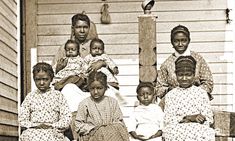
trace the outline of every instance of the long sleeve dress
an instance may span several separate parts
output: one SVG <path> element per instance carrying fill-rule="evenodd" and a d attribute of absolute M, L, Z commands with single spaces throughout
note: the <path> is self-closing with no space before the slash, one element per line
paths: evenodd
<path fill-rule="evenodd" d="M 169 88 L 174 88 L 178 86 L 179 86 L 179 84 L 176 77 L 175 70 L 175 62 L 177 58 L 178 57 L 174 54 L 172 54 L 164 61 L 160 68 L 160 70 L 158 74 L 157 83 L 157 95 L 161 97 L 165 95 L 168 91 Z M 196 60 L 197 64 L 196 63 L 195 80 L 195 85 L 199 86 L 207 92 L 209 96 L 210 100 L 213 99 L 210 93 L 212 92 L 213 88 L 213 79 L 212 74 L 206 62 L 203 58 L 202 56 L 195 52 L 191 51 L 190 53 L 192 57 Z"/>
<path fill-rule="evenodd" d="M 213 129 L 209 127 L 213 122 L 213 114 L 206 93 L 207 92 L 200 87 L 193 86 L 189 88 L 181 88 L 179 87 L 175 88 L 169 92 L 166 96 L 165 101 L 165 112 L 164 123 L 165 127 L 163 131 L 163 135 L 166 141 L 213 141 L 215 138 L 215 133 Z M 200 113 L 206 117 L 206 121 L 202 124 L 194 122 L 186 123 L 179 123 L 183 118 L 184 116 L 189 115 L 200 114 Z"/>
<path fill-rule="evenodd" d="M 28 94 L 22 104 L 20 108 L 19 117 L 19 122 L 20 126 L 26 128 L 22 133 L 20 137 L 21 141 L 63 141 L 64 139 L 63 130 L 67 129 L 68 128 L 71 121 L 71 114 L 68 107 L 66 100 L 60 92 L 55 90 L 49 89 L 46 93 L 42 93 L 38 90 L 36 90 Z M 48 123 L 52 124 L 52 128 L 48 129 L 40 129 L 32 128 L 42 123 Z"/>
<path fill-rule="evenodd" d="M 77 132 L 80 136 L 80 140 L 83 141 L 129 141 L 129 137 L 128 132 L 125 125 L 123 121 L 122 113 L 118 105 L 118 102 L 113 98 L 106 96 L 105 96 L 103 100 L 98 103 L 94 101 L 93 101 L 91 97 L 89 97 L 85 99 L 79 104 L 76 118 L 75 123 L 75 128 Z"/>

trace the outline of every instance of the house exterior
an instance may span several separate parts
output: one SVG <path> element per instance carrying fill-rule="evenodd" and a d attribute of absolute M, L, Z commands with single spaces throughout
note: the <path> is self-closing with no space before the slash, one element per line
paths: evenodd
<path fill-rule="evenodd" d="M 138 34 L 138 16 L 143 15 L 143 11 L 141 7 L 142 0 L 105 0 L 109 6 L 108 10 L 111 17 L 111 24 L 101 24 L 100 17 L 101 17 L 100 10 L 105 1 L 99 0 L 24 0 L 25 21 L 25 37 L 22 55 L 27 56 L 23 59 L 25 71 L 23 77 L 25 81 L 23 86 L 24 92 L 24 96 L 31 90 L 31 68 L 36 62 L 45 61 L 50 63 L 58 48 L 70 38 L 71 28 L 71 18 L 74 14 L 84 11 L 96 25 L 98 35 L 105 43 L 105 49 L 107 54 L 111 56 L 118 65 L 120 71 L 118 78 L 120 85 L 120 92 L 128 102 L 128 106 L 122 107 L 126 120 L 129 116 L 129 111 L 131 111 L 136 100 L 136 96 L 135 89 L 139 82 L 139 78 L 138 45 L 139 41 Z M 162 62 L 174 51 L 170 42 L 170 30 L 175 26 L 181 24 L 187 26 L 191 33 L 191 41 L 190 46 L 192 50 L 201 54 L 208 63 L 213 74 L 214 84 L 212 106 L 216 109 L 228 111 L 235 111 L 235 83 L 234 78 L 235 66 L 234 62 L 235 58 L 235 43 L 234 24 L 233 13 L 235 9 L 233 0 L 157 0 L 152 10 L 152 14 L 157 16 L 156 25 L 157 68 L 159 69 Z M 17 92 L 17 85 L 15 89 Z M 234 9 L 231 11 L 228 9 Z"/>
<path fill-rule="evenodd" d="M 1 63 L 0 64 L 0 141 L 17 141 L 18 133 L 18 124 L 17 120 L 18 112 L 17 108 L 18 106 L 18 87 L 19 89 L 18 82 L 19 77 L 18 73 L 19 63 L 17 60 L 19 52 L 17 44 L 18 38 L 17 33 L 18 27 L 17 20 L 19 17 L 17 10 L 20 4 L 15 0 L 1 0 L 0 3 L 0 59 Z"/>

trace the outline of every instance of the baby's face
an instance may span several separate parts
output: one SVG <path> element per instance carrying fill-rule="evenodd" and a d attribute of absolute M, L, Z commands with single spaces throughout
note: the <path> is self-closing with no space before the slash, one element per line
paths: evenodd
<path fill-rule="evenodd" d="M 140 88 L 139 92 L 137 96 L 137 97 L 141 104 L 142 104 L 146 106 L 147 106 L 153 102 L 154 95 L 154 91 L 152 89 L 148 87 L 144 87 Z"/>
<path fill-rule="evenodd" d="M 66 57 L 74 57 L 78 56 L 78 48 L 76 44 L 70 43 L 68 44 L 67 44 L 65 49 L 66 53 Z"/>
<path fill-rule="evenodd" d="M 98 42 L 94 42 L 91 46 L 90 49 L 90 53 L 93 57 L 102 55 L 104 52 L 104 48 L 102 44 Z"/>

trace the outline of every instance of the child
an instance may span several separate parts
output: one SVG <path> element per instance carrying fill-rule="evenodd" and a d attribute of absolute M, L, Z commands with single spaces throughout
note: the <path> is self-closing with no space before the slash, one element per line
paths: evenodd
<path fill-rule="evenodd" d="M 77 114 L 75 122 L 75 126 L 76 130 L 80 137 L 79 141 L 129 141 L 128 132 L 123 121 L 122 113 L 119 106 L 117 101 L 111 97 L 105 96 L 103 95 L 107 89 L 107 77 L 104 73 L 100 72 L 93 72 L 89 74 L 88 81 L 88 85 L 91 96 L 85 99 L 80 103 L 78 107 Z"/>
<path fill-rule="evenodd" d="M 132 137 L 135 138 L 132 140 L 138 140 L 161 141 L 161 137 L 162 133 L 161 129 L 162 127 L 164 114 L 162 110 L 158 105 L 153 103 L 155 95 L 154 87 L 152 83 L 148 82 L 141 82 L 137 87 L 137 91 L 136 89 L 137 95 L 137 96 L 138 101 L 139 99 L 140 105 L 136 107 L 133 113 L 130 118 L 130 120 L 132 123 L 128 128 Z"/>
<path fill-rule="evenodd" d="M 100 39 L 96 38 L 92 40 L 90 44 L 90 54 L 85 57 L 84 59 L 87 64 L 88 64 L 88 68 L 87 72 L 95 71 L 97 70 L 90 70 L 90 66 L 95 62 L 100 61 L 104 61 L 107 65 L 106 67 L 102 67 L 100 70 L 107 76 L 107 80 L 108 84 L 109 84 L 114 87 L 118 89 L 119 88 L 118 84 L 118 80 L 117 79 L 114 75 L 117 75 L 119 73 L 118 68 L 111 58 L 106 54 L 104 52 L 104 42 Z"/>
<path fill-rule="evenodd" d="M 165 105 L 165 114 L 164 123 L 165 127 L 163 133 L 163 135 L 166 141 L 183 141 L 181 140 L 190 141 L 215 141 L 215 135 L 214 131 L 210 126 L 213 122 L 213 115 L 207 94 L 207 92 L 199 86 L 193 85 L 195 80 L 195 75 L 196 63 L 195 59 L 191 56 L 180 56 L 175 63 L 175 71 L 177 79 L 179 86 L 173 89 L 166 94 Z"/>
<path fill-rule="evenodd" d="M 55 89 L 60 90 L 66 85 L 66 84 L 71 83 L 77 84 L 77 86 L 82 86 L 80 85 L 84 84 L 85 79 L 84 72 L 85 74 L 84 61 L 79 55 L 79 45 L 76 41 L 70 40 L 68 40 L 65 44 L 64 50 L 65 48 L 66 57 L 64 58 L 62 58 L 58 61 L 67 62 L 67 64 L 63 69 L 59 70 L 56 68 L 55 68 L 57 65 L 56 63 L 54 67 L 55 70 L 55 79 L 54 77 L 55 85 Z"/>
<path fill-rule="evenodd" d="M 93 63 L 100 61 L 104 61 L 106 63 L 106 67 L 103 67 L 99 69 L 102 72 L 107 76 L 107 80 L 109 87 L 115 94 L 115 98 L 117 98 L 121 105 L 126 103 L 122 96 L 120 94 L 118 90 L 119 90 L 119 86 L 117 78 L 115 77 L 119 72 L 118 68 L 111 58 L 106 54 L 104 52 L 104 42 L 100 39 L 96 38 L 92 40 L 90 44 L 90 54 L 85 57 L 84 59 L 86 63 L 87 65 L 88 63 L 87 70 L 88 74 L 93 71 L 97 71 L 96 70 L 92 70 L 90 69 Z"/>
<path fill-rule="evenodd" d="M 50 84 L 53 78 L 54 74 L 52 67 L 46 63 L 42 62 L 36 64 L 33 68 L 33 78 L 37 88 L 37 90 L 31 92 L 27 95 L 20 108 L 19 117 L 19 122 L 20 126 L 26 129 L 22 133 L 20 137 L 20 141 L 64 141 L 65 138 L 63 134 L 63 131 L 68 128 L 71 121 L 71 115 L 66 101 L 62 94 L 58 91 L 50 88 Z"/>

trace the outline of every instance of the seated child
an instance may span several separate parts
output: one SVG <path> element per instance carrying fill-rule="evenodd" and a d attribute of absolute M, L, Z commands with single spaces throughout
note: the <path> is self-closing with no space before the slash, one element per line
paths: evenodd
<path fill-rule="evenodd" d="M 143 141 L 141 140 L 156 141 L 161 141 L 162 130 L 164 113 L 163 113 L 162 109 L 158 106 L 158 104 L 153 103 L 155 95 L 155 92 L 153 84 L 149 82 L 141 82 L 137 87 L 137 99 L 139 100 L 140 104 L 134 110 L 133 114 L 131 114 L 130 121 L 130 126 L 128 126 L 128 130 L 131 135 L 133 139 L 130 140 L 138 140 Z"/>
<path fill-rule="evenodd" d="M 96 70 L 92 70 L 90 69 L 92 64 L 98 61 L 103 61 L 106 63 L 106 67 L 103 67 L 98 70 L 102 72 L 107 76 L 107 82 L 109 86 L 109 89 L 113 91 L 115 94 L 115 96 L 109 95 L 117 99 L 120 104 L 126 104 L 126 102 L 119 92 L 119 86 L 117 78 L 115 77 L 119 72 L 118 68 L 114 62 L 108 55 L 104 53 L 104 42 L 100 39 L 96 38 L 92 40 L 90 44 L 90 54 L 85 57 L 84 59 L 87 65 L 87 72 L 88 74 L 93 71 L 98 71 Z"/>
<path fill-rule="evenodd" d="M 125 125 L 123 121 L 123 116 L 117 101 L 113 98 L 104 95 L 107 88 L 107 77 L 104 73 L 100 72 L 93 72 L 89 74 L 88 81 L 88 86 L 91 96 L 85 99 L 79 104 L 75 121 L 75 128 L 79 136 L 79 141 L 129 141 L 129 137 L 128 132 Z"/>
<path fill-rule="evenodd" d="M 164 123 L 165 127 L 163 131 L 163 136 L 166 141 L 184 141 L 215 141 L 215 132 L 210 126 L 213 122 L 213 115 L 212 111 L 206 91 L 200 87 L 194 85 L 196 63 L 195 59 L 191 56 L 180 56 L 175 62 L 175 71 L 177 79 L 179 86 L 173 89 L 166 94 L 165 103 L 165 112 Z"/>
<path fill-rule="evenodd" d="M 27 95 L 20 108 L 19 117 L 19 125 L 27 130 L 25 130 L 21 133 L 20 139 L 22 141 L 64 141 L 65 138 L 63 133 L 65 129 L 69 127 L 71 120 L 71 114 L 67 103 L 63 95 L 58 91 L 50 88 L 50 84 L 52 81 L 54 74 L 52 67 L 48 64 L 43 62 L 41 63 L 37 63 L 33 68 L 33 78 L 37 88 L 37 90 L 31 92 Z"/>
<path fill-rule="evenodd" d="M 84 59 L 87 64 L 88 64 L 87 71 L 88 73 L 92 71 L 97 71 L 95 70 L 90 70 L 90 66 L 95 62 L 100 61 L 100 60 L 105 62 L 107 66 L 105 67 L 103 67 L 99 70 L 102 72 L 107 76 L 107 80 L 108 84 L 112 86 L 117 89 L 119 89 L 118 81 L 116 77 L 114 76 L 117 75 L 119 73 L 118 68 L 114 62 L 108 55 L 104 53 L 104 42 L 100 39 L 96 38 L 92 40 L 90 44 L 90 54 L 85 57 Z"/>
<path fill-rule="evenodd" d="M 66 85 L 66 84 L 71 83 L 77 84 L 77 86 L 82 86 L 80 85 L 84 84 L 85 79 L 84 72 L 85 74 L 84 60 L 79 55 L 79 45 L 76 41 L 72 40 L 68 40 L 65 44 L 64 50 L 65 48 L 66 57 L 60 59 L 59 61 L 66 62 L 67 62 L 66 66 L 63 69 L 59 70 L 55 67 L 57 67 L 57 64 L 54 65 L 55 74 L 54 81 L 55 81 L 54 83 L 55 89 L 60 90 Z"/>

